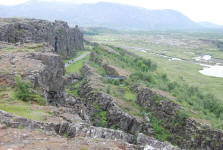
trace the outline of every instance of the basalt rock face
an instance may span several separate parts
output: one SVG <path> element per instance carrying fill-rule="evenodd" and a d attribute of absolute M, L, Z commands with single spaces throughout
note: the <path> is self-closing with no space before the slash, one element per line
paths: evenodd
<path fill-rule="evenodd" d="M 161 142 L 152 138 L 153 134 L 153 130 L 149 122 L 145 120 L 136 118 L 136 117 L 128 114 L 122 111 L 120 107 L 116 104 L 116 99 L 109 95 L 97 90 L 99 88 L 100 84 L 100 78 L 99 80 L 100 75 L 97 74 L 89 65 L 85 64 L 82 69 L 81 71 L 85 79 L 82 83 L 78 91 L 79 95 L 85 104 L 88 113 L 90 117 L 94 116 L 94 114 L 97 110 L 96 111 L 95 104 L 100 110 L 101 111 L 106 111 L 107 127 L 111 128 L 115 128 L 123 131 L 129 135 L 130 143 L 135 143 L 140 146 L 144 147 L 144 150 L 178 150 L 180 149 L 175 147 L 170 144 L 171 143 L 165 142 Z M 132 140 L 132 134 L 134 138 Z M 125 138 L 125 136 L 122 137 Z"/>
<path fill-rule="evenodd" d="M 155 94 L 152 90 L 148 88 L 143 87 L 135 90 L 138 94 L 137 95 L 137 103 L 143 107 L 146 108 L 154 113 L 156 117 L 162 120 L 165 128 L 171 131 L 171 132 L 173 136 L 171 141 L 175 143 L 183 148 L 189 149 L 212 150 L 222 150 L 223 148 L 223 132 L 219 130 L 212 129 L 206 125 L 200 123 L 194 119 L 190 118 L 185 118 L 179 113 L 184 110 L 181 106 L 172 101 L 168 100 L 162 100 L 155 102 L 153 98 Z"/>
<path fill-rule="evenodd" d="M 102 111 L 106 111 L 107 127 L 112 127 L 117 128 L 129 133 L 134 134 L 140 132 L 144 133 L 148 135 L 152 135 L 153 131 L 151 125 L 147 122 L 140 120 L 135 117 L 123 112 L 115 102 L 116 100 L 111 96 L 102 92 L 96 90 L 95 87 L 96 86 L 101 83 L 99 82 L 101 81 L 97 81 L 97 74 L 95 74 L 92 70 L 92 68 L 85 64 L 82 70 L 82 72 L 88 77 L 83 82 L 80 87 L 79 92 L 80 97 L 86 100 L 86 105 L 88 109 L 90 116 L 93 116 L 96 110 L 95 109 L 94 105 L 98 105 L 98 106 L 101 110 Z"/>
<path fill-rule="evenodd" d="M 60 105 L 58 104 L 64 105 L 65 97 L 64 99 L 65 92 L 64 88 L 65 80 L 64 76 L 65 72 L 64 65 L 61 59 L 61 57 L 55 54 L 49 53 L 32 53 L 27 56 L 27 57 L 33 59 L 40 60 L 44 67 L 35 75 L 33 75 L 29 76 L 29 77 L 32 82 L 34 87 L 38 86 L 39 87 L 42 89 L 47 100 L 47 103 L 51 105 Z"/>
<path fill-rule="evenodd" d="M 16 52 L 18 53 L 10 52 L 0 52 L 0 58 L 1 56 L 0 63 L 0 86 L 15 86 L 15 82 L 14 80 L 16 75 L 20 75 L 24 79 L 30 81 L 32 88 L 37 89 L 37 93 L 44 96 L 46 99 L 48 104 L 53 105 L 57 105 L 64 104 L 64 92 L 65 94 L 64 85 L 65 81 L 64 76 L 65 72 L 64 65 L 62 61 L 60 56 L 57 54 L 45 52 L 46 53 L 34 52 Z"/>
<path fill-rule="evenodd" d="M 79 49 L 79 50 L 83 49 L 83 35 L 82 33 L 77 26 L 74 28 L 70 28 L 66 22 L 60 21 L 51 22 L 43 20 L 31 19 L 18 19 L 13 18 L 9 19 L 0 19 L 0 41 L 5 41 L 10 43 L 14 43 L 21 42 L 19 43 L 30 42 L 41 43 L 46 42 L 50 44 L 50 45 L 54 47 L 54 52 L 55 52 L 65 57 L 66 57 L 73 53 L 75 49 Z"/>

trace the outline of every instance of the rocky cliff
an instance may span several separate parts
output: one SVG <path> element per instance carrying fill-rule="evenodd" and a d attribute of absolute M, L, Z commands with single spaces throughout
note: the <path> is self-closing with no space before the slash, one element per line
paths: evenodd
<path fill-rule="evenodd" d="M 182 107 L 178 104 L 170 100 L 161 100 L 164 99 L 163 95 L 159 95 L 152 90 L 148 88 L 144 87 L 136 87 L 132 89 L 137 92 L 137 103 L 146 109 L 150 110 L 156 117 L 162 120 L 164 125 L 166 129 L 170 130 L 173 135 L 173 136 L 171 140 L 174 144 L 175 143 L 183 148 L 189 149 L 210 150 L 222 150 L 223 148 L 223 132 L 219 130 L 215 129 L 211 129 L 209 126 L 202 124 L 195 119 L 185 116 L 183 112 L 184 111 Z M 158 101 L 154 100 L 154 96 L 160 96 L 161 98 L 162 99 Z"/>
<path fill-rule="evenodd" d="M 75 49 L 79 50 L 83 49 L 83 35 L 82 33 L 77 26 L 74 28 L 70 28 L 66 22 L 60 21 L 51 22 L 43 20 L 31 19 L 20 19 L 12 18 L 10 19 L 0 19 L 0 41 L 5 41 L 11 43 L 16 43 L 18 42 L 22 43 L 27 42 L 42 43 L 44 42 L 48 43 L 54 48 L 53 51 L 65 57 L 66 57 L 73 53 Z"/>
<path fill-rule="evenodd" d="M 149 122 L 145 120 L 140 119 L 134 116 L 124 112 L 116 103 L 116 99 L 111 96 L 110 95 L 100 91 L 97 89 L 100 89 L 100 75 L 96 73 L 93 68 L 86 64 L 82 68 L 81 72 L 85 78 L 80 87 L 78 92 L 80 97 L 85 105 L 90 118 L 92 119 L 97 111 L 104 112 L 106 112 L 106 118 L 107 122 L 105 126 L 108 128 L 112 128 L 124 131 L 126 133 L 133 136 L 134 140 L 128 142 L 143 146 L 145 148 L 143 149 L 170 150 L 179 150 L 179 148 L 172 146 L 170 143 L 166 142 L 161 142 L 153 138 L 152 139 L 153 134 L 153 130 Z M 92 120 L 93 125 L 94 124 L 94 120 Z"/>
<path fill-rule="evenodd" d="M 16 75 L 19 75 L 26 80 L 30 81 L 33 88 L 38 90 L 39 94 L 43 95 L 47 100 L 48 104 L 55 105 L 64 104 L 64 80 L 65 82 L 64 76 L 65 72 L 64 65 L 60 56 L 57 54 L 46 52 L 43 53 L 39 52 L 17 52 L 25 48 L 21 46 L 18 46 L 8 51 L 3 51 L 6 48 L 0 49 L 0 69 L 1 67 L 0 74 L 0 86 L 14 86 L 14 80 Z M 52 48 L 49 47 L 43 47 L 44 50 Z"/>

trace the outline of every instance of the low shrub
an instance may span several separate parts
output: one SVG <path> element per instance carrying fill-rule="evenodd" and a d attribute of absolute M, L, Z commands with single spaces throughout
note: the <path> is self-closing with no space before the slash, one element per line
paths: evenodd
<path fill-rule="evenodd" d="M 172 136 L 169 131 L 164 129 L 162 123 L 162 121 L 157 119 L 155 116 L 152 116 L 150 122 L 154 131 L 154 135 L 156 139 L 158 139 L 162 141 L 168 141 Z"/>
<path fill-rule="evenodd" d="M 16 76 L 15 79 L 16 84 L 15 89 L 14 91 L 15 95 L 16 98 L 24 101 L 28 101 L 32 96 L 31 88 L 30 87 L 30 83 L 27 81 L 26 83 L 20 76 Z"/>
<path fill-rule="evenodd" d="M 100 108 L 99 104 L 96 103 L 96 101 L 93 105 L 93 106 L 95 110 L 95 111 L 92 117 L 91 116 L 91 120 L 95 126 L 104 127 L 108 126 L 107 125 L 107 113 L 106 111 L 102 111 Z"/>
<path fill-rule="evenodd" d="M 46 99 L 39 95 L 32 95 L 33 101 L 35 101 L 42 106 L 45 105 L 46 105 Z"/>
<path fill-rule="evenodd" d="M 41 105 L 45 105 L 46 103 L 46 99 L 42 97 L 43 96 L 36 94 L 32 94 L 34 93 L 31 88 L 30 82 L 28 81 L 24 81 L 21 77 L 17 75 L 15 78 L 15 81 L 16 85 L 14 91 L 15 98 L 23 101 L 34 101 L 40 104 Z"/>

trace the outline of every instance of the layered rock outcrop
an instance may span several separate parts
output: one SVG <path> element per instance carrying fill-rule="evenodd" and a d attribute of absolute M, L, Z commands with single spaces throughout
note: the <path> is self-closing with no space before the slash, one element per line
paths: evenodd
<path fill-rule="evenodd" d="M 43 91 L 48 103 L 48 104 L 55 105 L 64 104 L 64 87 L 65 81 L 64 77 L 65 71 L 63 62 L 61 60 L 60 56 L 56 55 L 57 54 L 45 53 L 30 53 L 27 57 L 31 59 L 40 60 L 43 66 L 43 68 L 37 73 L 33 75 L 28 76 L 28 77 L 32 82 L 33 80 L 34 87 L 40 87 Z"/>
<path fill-rule="evenodd" d="M 100 77 L 89 65 L 85 64 L 82 69 L 82 73 L 85 78 L 85 79 L 82 83 L 80 88 L 79 89 L 79 95 L 81 98 L 87 109 L 87 111 L 90 117 L 94 117 L 93 116 L 96 111 L 95 104 L 99 109 L 100 107 L 100 111 L 106 111 L 106 116 L 107 122 L 106 126 L 110 128 L 115 128 L 123 131 L 129 134 L 129 135 L 133 135 L 133 141 L 129 141 L 130 143 L 132 142 L 142 146 L 146 150 L 179 150 L 179 148 L 172 146 L 170 143 L 166 142 L 161 142 L 152 138 L 153 134 L 153 130 L 149 122 L 139 119 L 122 111 L 118 105 L 116 104 L 116 100 L 111 96 L 102 92 L 97 90 L 100 86 L 100 81 L 99 79 Z"/>
<path fill-rule="evenodd" d="M 107 125 L 107 127 L 112 127 L 123 130 L 124 131 L 133 134 L 140 132 L 144 133 L 148 135 L 152 135 L 154 133 L 153 132 L 152 128 L 148 122 L 145 122 L 141 120 L 122 111 L 119 107 L 115 102 L 116 100 L 111 96 L 102 92 L 98 91 L 96 87 L 101 82 L 97 79 L 98 75 L 93 71 L 91 67 L 86 64 L 85 64 L 82 70 L 82 72 L 87 78 L 83 82 L 80 87 L 79 94 L 81 98 L 85 99 L 86 103 L 85 103 L 89 113 L 92 117 L 95 112 L 96 111 L 94 105 L 98 105 L 101 111 L 106 111 Z"/>
<path fill-rule="evenodd" d="M 183 109 L 180 105 L 174 102 L 169 100 L 165 100 L 155 101 L 154 96 L 157 96 L 157 93 L 156 93 L 150 89 L 145 87 L 140 87 L 135 90 L 137 93 L 137 103 L 143 107 L 151 111 L 155 116 L 163 121 L 163 124 L 166 129 L 170 130 L 173 136 L 172 138 L 172 142 L 175 143 L 183 148 L 189 149 L 212 150 L 222 150 L 223 148 L 223 132 L 219 130 L 215 129 L 212 129 L 206 125 L 204 125 L 195 120 L 196 119 L 186 117 L 182 114 L 180 113 L 184 110 Z"/>
<path fill-rule="evenodd" d="M 74 28 L 70 28 L 66 22 L 60 21 L 51 22 L 43 20 L 33 19 L 22 19 L 10 18 L 8 19 L 0 19 L 0 41 L 5 41 L 11 43 L 15 43 L 19 42 L 21 43 L 28 42 L 41 43 L 46 42 L 50 44 L 54 49 L 53 51 L 65 57 L 66 57 L 73 53 L 76 49 L 80 50 L 83 49 L 83 35 L 82 33 L 77 26 Z"/>
<path fill-rule="evenodd" d="M 76 122 L 70 122 L 65 119 L 60 123 L 46 123 L 35 121 L 30 120 L 25 118 L 16 116 L 0 110 L 0 123 L 12 128 L 25 128 L 35 130 L 41 130 L 49 134 L 58 134 L 62 136 L 66 135 L 66 136 L 70 138 L 77 137 L 84 137 L 98 139 L 104 139 L 111 140 L 120 141 L 125 145 L 131 147 L 132 150 L 137 149 L 143 149 L 143 147 L 141 146 L 131 145 L 127 143 L 133 143 L 135 139 L 136 138 L 132 135 L 119 130 L 116 130 L 92 126 L 89 124 L 79 122 L 75 123 Z"/>
<path fill-rule="evenodd" d="M 59 55 L 51 53 L 29 52 L 16 52 L 18 53 L 10 52 L 0 52 L 0 69 L 1 67 L 0 74 L 0 81 L 1 85 L 10 86 L 14 86 L 15 82 L 14 81 L 16 75 L 19 75 L 26 80 L 31 81 L 32 88 L 38 88 L 41 95 L 43 95 L 47 100 L 48 104 L 55 105 L 64 104 L 64 85 L 65 81 L 64 76 L 65 72 L 64 65 Z"/>

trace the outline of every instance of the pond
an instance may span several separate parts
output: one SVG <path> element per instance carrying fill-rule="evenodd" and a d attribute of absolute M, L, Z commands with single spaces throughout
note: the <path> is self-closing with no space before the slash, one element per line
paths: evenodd
<path fill-rule="evenodd" d="M 200 61 L 205 60 L 203 61 L 208 61 L 212 59 L 212 56 L 208 55 L 205 55 L 201 56 L 192 58 L 196 60 L 196 61 Z"/>
<path fill-rule="evenodd" d="M 210 65 L 202 65 L 205 67 L 203 69 L 199 71 L 201 74 L 208 76 L 219 77 L 223 78 L 223 66 L 217 65 L 212 66 Z"/>

